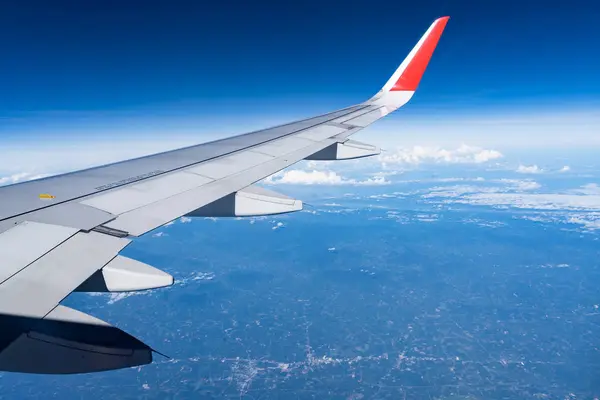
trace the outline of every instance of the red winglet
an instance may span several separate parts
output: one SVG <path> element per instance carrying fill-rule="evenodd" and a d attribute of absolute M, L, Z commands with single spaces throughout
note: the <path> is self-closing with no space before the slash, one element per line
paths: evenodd
<path fill-rule="evenodd" d="M 415 91 L 435 49 L 449 18 L 446 16 L 436 20 L 433 27 L 399 78 L 390 90 L 393 91 Z"/>

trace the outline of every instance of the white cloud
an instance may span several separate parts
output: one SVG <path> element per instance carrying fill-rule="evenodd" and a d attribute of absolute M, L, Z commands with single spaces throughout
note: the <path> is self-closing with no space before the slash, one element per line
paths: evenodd
<path fill-rule="evenodd" d="M 485 181 L 485 178 L 481 177 L 471 178 L 455 178 L 449 177 L 451 178 L 441 178 L 433 179 L 430 181 L 439 182 L 451 182 L 466 181 L 481 182 Z"/>
<path fill-rule="evenodd" d="M 420 222 L 436 222 L 439 218 L 440 217 L 436 214 L 416 214 L 414 217 L 414 219 Z"/>
<path fill-rule="evenodd" d="M 306 162 L 306 164 L 307 168 L 312 169 L 321 169 L 325 167 L 328 167 L 334 164 L 334 161 L 324 161 L 320 160 L 316 161 L 314 160 L 310 160 Z"/>
<path fill-rule="evenodd" d="M 162 232 L 158 232 L 152 235 L 154 237 L 160 238 L 161 237 L 167 236 L 167 234 L 161 231 Z"/>
<path fill-rule="evenodd" d="M 421 196 L 424 198 L 458 198 L 465 195 L 476 193 L 487 192 L 497 193 L 500 189 L 496 187 L 482 187 L 470 185 L 455 185 L 453 186 L 440 186 L 431 188 L 429 193 L 426 193 Z"/>
<path fill-rule="evenodd" d="M 578 194 L 591 195 L 600 195 L 600 186 L 594 183 L 591 183 L 584 185 L 580 188 L 571 190 L 570 192 Z"/>
<path fill-rule="evenodd" d="M 475 193 L 454 201 L 458 203 L 462 203 L 480 205 L 485 205 L 528 209 L 549 210 L 600 210 L 600 196 L 596 195 L 590 195 L 586 196 L 567 194 L 548 194 L 538 193 L 534 194 L 526 193 Z"/>
<path fill-rule="evenodd" d="M 379 177 L 369 178 L 365 180 L 359 180 L 346 178 L 333 171 L 322 171 L 314 170 L 310 171 L 300 170 L 289 170 L 280 172 L 265 179 L 264 183 L 271 184 L 282 184 L 305 185 L 346 185 L 365 186 L 386 185 L 390 183 L 385 177 Z"/>
<path fill-rule="evenodd" d="M 382 177 L 378 177 L 380 178 L 369 178 L 365 180 L 360 181 L 356 181 L 354 184 L 358 186 L 372 186 L 387 185 L 391 183 L 391 182 Z"/>
<path fill-rule="evenodd" d="M 399 175 L 403 173 L 403 171 L 396 170 L 392 170 L 390 171 L 379 171 L 372 174 L 373 177 L 387 177 Z"/>
<path fill-rule="evenodd" d="M 600 187 L 596 184 L 588 184 L 579 188 L 560 193 L 531 193 L 532 190 L 541 188 L 539 184 L 531 180 L 501 179 L 493 182 L 504 184 L 492 187 L 469 185 L 440 186 L 432 188 L 421 196 L 428 202 L 440 205 L 455 204 L 465 204 L 479 206 L 487 206 L 504 209 L 513 208 L 531 210 L 534 214 L 517 214 L 512 218 L 523 219 L 545 223 L 568 223 L 580 225 L 586 230 L 600 230 Z"/>
<path fill-rule="evenodd" d="M 518 191 L 526 191 L 533 190 L 541 188 L 541 186 L 539 183 L 529 179 L 500 179 L 498 182 L 506 184 L 510 186 L 510 189 Z"/>
<path fill-rule="evenodd" d="M 519 165 L 516 171 L 516 172 L 526 174 L 538 174 L 543 172 L 543 170 L 536 165 L 527 166 L 523 165 Z"/>
<path fill-rule="evenodd" d="M 562 167 L 562 168 L 558 171 L 562 173 L 570 171 L 570 166 L 566 165 Z"/>
<path fill-rule="evenodd" d="M 582 211 L 568 211 L 561 213 L 554 211 L 541 211 L 531 215 L 524 215 L 518 214 L 512 217 L 515 219 L 520 219 L 543 223 L 555 224 L 560 223 L 567 223 L 581 225 L 584 230 L 596 230 L 600 229 L 600 212 L 596 212 L 587 210 Z"/>
<path fill-rule="evenodd" d="M 568 219 L 569 224 L 570 223 L 583 225 L 584 228 L 590 230 L 595 230 L 600 229 L 600 220 L 598 219 L 589 218 L 588 216 L 573 216 Z"/>
<path fill-rule="evenodd" d="M 134 292 L 128 292 L 112 293 L 108 294 L 108 298 L 107 304 L 111 305 L 117 302 L 132 296 L 145 295 L 146 295 L 153 292 L 151 291 L 138 291 Z"/>
<path fill-rule="evenodd" d="M 281 222 L 277 222 L 272 228 L 272 230 L 276 230 L 284 227 L 285 225 Z"/>
<path fill-rule="evenodd" d="M 529 179 L 499 179 L 490 181 L 500 185 L 493 186 L 473 185 L 460 184 L 462 185 L 438 186 L 428 189 L 426 193 L 421 196 L 424 198 L 466 198 L 472 195 L 486 193 L 493 194 L 514 192 L 518 193 L 530 191 L 538 189 L 542 186 L 538 183 Z"/>
<path fill-rule="evenodd" d="M 507 225 L 506 223 L 499 221 L 491 221 L 483 219 L 477 218 L 468 218 L 461 220 L 465 223 L 474 224 L 481 227 L 490 228 L 497 228 L 502 227 Z"/>
<path fill-rule="evenodd" d="M 587 184 L 578 189 L 574 189 L 561 193 L 529 193 L 541 188 L 541 184 L 529 179 L 500 179 L 493 181 L 503 186 L 487 186 L 465 185 L 441 186 L 430 188 L 422 197 L 426 199 L 434 199 L 439 198 L 444 203 L 458 203 L 476 205 L 483 205 L 507 208 L 516 208 L 546 210 L 600 211 L 600 187 L 596 184 Z"/>
<path fill-rule="evenodd" d="M 289 171 L 285 171 L 281 174 L 276 174 L 266 178 L 265 182 L 272 184 L 296 184 L 311 185 L 315 184 L 334 185 L 344 184 L 343 178 L 335 172 L 331 171 L 320 171 L 314 170 L 310 171 L 296 170 L 291 170 Z"/>
<path fill-rule="evenodd" d="M 215 278 L 215 274 L 212 272 L 199 272 L 193 276 L 194 277 L 190 279 L 193 281 L 207 281 L 214 280 Z"/>
<path fill-rule="evenodd" d="M 455 149 L 446 149 L 435 147 L 415 146 L 411 148 L 399 148 L 393 151 L 383 153 L 379 156 L 379 160 L 385 165 L 392 164 L 411 164 L 434 163 L 469 164 L 479 164 L 502 158 L 503 154 L 496 150 L 480 148 L 463 144 Z"/>
<path fill-rule="evenodd" d="M 12 184 L 24 181 L 34 180 L 35 179 L 39 179 L 48 176 L 48 174 L 44 174 L 25 172 L 18 172 L 4 177 L 0 177 L 0 186 Z"/>
<path fill-rule="evenodd" d="M 515 208 L 545 210 L 600 211 L 600 188 L 593 184 L 584 186 L 580 189 L 570 191 L 570 193 L 525 193 L 530 190 L 540 188 L 538 183 L 527 180 L 514 180 L 504 179 L 498 181 L 509 185 L 505 187 L 483 187 L 460 185 L 445 187 L 437 187 L 430 189 L 430 192 L 421 196 L 426 199 L 444 199 L 442 203 L 455 203 L 490 206 L 505 208 Z"/>
<path fill-rule="evenodd" d="M 183 217 L 180 218 L 180 222 L 183 223 L 190 223 L 192 220 L 192 218 L 183 216 Z"/>

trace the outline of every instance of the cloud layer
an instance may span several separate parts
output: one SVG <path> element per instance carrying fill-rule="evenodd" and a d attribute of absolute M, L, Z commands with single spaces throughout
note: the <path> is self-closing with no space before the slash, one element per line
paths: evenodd
<path fill-rule="evenodd" d="M 283 171 L 265 179 L 264 183 L 271 184 L 311 185 L 343 185 L 366 186 L 386 185 L 390 183 L 386 178 L 382 176 L 374 177 L 363 180 L 359 180 L 346 178 L 333 171 L 327 171 L 313 170 L 309 171 L 294 169 L 296 170 Z"/>
<path fill-rule="evenodd" d="M 516 172 L 526 174 L 538 174 L 544 172 L 541 168 L 536 165 L 532 165 L 528 166 L 524 165 L 520 164 L 522 165 L 519 165 L 516 171 Z"/>
<path fill-rule="evenodd" d="M 596 217 L 597 212 L 600 211 L 600 187 L 595 184 L 588 184 L 579 188 L 560 193 L 542 193 L 537 190 L 542 187 L 537 182 L 530 180 L 500 179 L 495 182 L 501 185 L 493 186 L 460 185 L 433 187 L 420 196 L 430 203 L 455 204 L 463 204 L 501 208 L 507 208 L 526 209 L 540 211 L 550 211 L 581 212 L 576 215 L 568 214 L 568 222 L 586 225 L 587 228 L 600 227 Z"/>
<path fill-rule="evenodd" d="M 394 151 L 382 153 L 379 158 L 383 164 L 410 164 L 435 163 L 466 164 L 477 164 L 484 163 L 502 158 L 503 154 L 496 150 L 470 146 L 464 144 L 455 149 L 447 149 L 436 147 L 415 146 L 411 148 L 398 148 Z"/>
<path fill-rule="evenodd" d="M 6 176 L 0 177 L 0 186 L 7 185 L 30 180 L 39 179 L 49 175 L 45 174 L 38 174 L 27 172 L 20 172 L 16 173 Z"/>

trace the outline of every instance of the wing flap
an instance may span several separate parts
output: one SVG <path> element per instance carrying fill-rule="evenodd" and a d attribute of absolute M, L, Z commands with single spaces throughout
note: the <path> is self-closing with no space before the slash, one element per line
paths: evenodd
<path fill-rule="evenodd" d="M 0 289 L 4 282 L 53 249 L 77 233 L 77 229 L 54 225 L 26 221 L 0 234 Z"/>
<path fill-rule="evenodd" d="M 209 161 L 188 169 L 188 171 L 197 174 L 218 180 L 263 163 L 273 160 L 274 157 L 265 154 L 254 152 L 250 150 L 238 153 Z"/>
<path fill-rule="evenodd" d="M 51 311 L 68 295 L 95 272 L 100 269 L 116 256 L 123 248 L 129 244 L 130 240 L 115 237 L 95 232 L 78 232 L 26 267 L 0 285 L 0 315 L 11 315 L 35 318 L 41 318 L 45 316 Z"/>
<path fill-rule="evenodd" d="M 379 108 L 364 114 L 352 118 L 343 122 L 346 124 L 361 127 L 365 127 L 386 116 L 390 112 L 384 107 L 379 107 Z"/>
<path fill-rule="evenodd" d="M 194 173 L 183 171 L 160 176 L 141 183 L 108 192 L 82 201 L 81 203 L 90 206 L 118 215 L 152 203 L 188 190 L 194 188 L 199 187 L 214 180 Z"/>
<path fill-rule="evenodd" d="M 357 111 L 353 112 L 341 117 L 335 119 L 335 120 L 331 121 L 331 123 L 344 123 L 349 120 L 368 113 L 374 110 L 375 109 L 380 107 L 381 106 L 377 106 L 369 105 L 369 106 Z"/>
<path fill-rule="evenodd" d="M 291 137 L 283 138 L 279 140 L 273 141 L 266 144 L 261 145 L 252 149 L 252 151 L 269 155 L 275 157 L 280 157 L 284 155 L 294 151 L 296 149 L 300 149 L 314 144 L 313 140 L 293 136 Z"/>
<path fill-rule="evenodd" d="M 58 225 L 75 228 L 78 230 L 90 231 L 95 227 L 114 219 L 115 215 L 105 211 L 81 203 L 73 202 L 60 204 L 41 210 L 35 212 L 27 216 L 29 221 L 35 222 L 39 222 L 52 225 Z"/>
<path fill-rule="evenodd" d="M 329 138 L 338 134 L 346 131 L 347 129 L 336 126 L 326 124 L 320 126 L 305 130 L 306 131 L 299 132 L 296 136 L 300 138 L 307 139 L 314 141 L 320 141 Z"/>
<path fill-rule="evenodd" d="M 107 227 L 128 232 L 134 236 L 139 236 L 184 215 L 188 214 L 197 209 L 230 194 L 243 189 L 262 179 L 283 169 L 336 142 L 332 139 L 327 139 L 283 156 L 271 160 L 231 175 L 226 178 L 214 181 L 199 188 L 188 191 L 123 214 L 106 225 Z"/>

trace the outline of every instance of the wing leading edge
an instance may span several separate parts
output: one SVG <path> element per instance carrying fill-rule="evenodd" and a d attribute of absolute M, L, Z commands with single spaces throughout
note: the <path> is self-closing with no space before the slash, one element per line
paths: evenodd
<path fill-rule="evenodd" d="M 133 239 L 182 216 L 246 216 L 269 215 L 302 210 L 302 202 L 254 185 L 261 180 L 301 160 L 339 160 L 366 157 L 379 154 L 380 148 L 348 139 L 351 135 L 406 104 L 415 92 L 448 20 L 445 16 L 434 22 L 379 92 L 363 103 L 316 117 L 209 143 L 48 178 L 0 188 L 0 322 L 7 327 L 0 336 L 0 370 L 37 373 L 80 373 L 115 369 L 151 363 L 152 349 L 117 328 L 93 317 L 60 305 L 61 301 L 74 291 L 95 292 L 140 291 L 173 284 L 172 276 L 153 267 L 118 254 Z"/>

